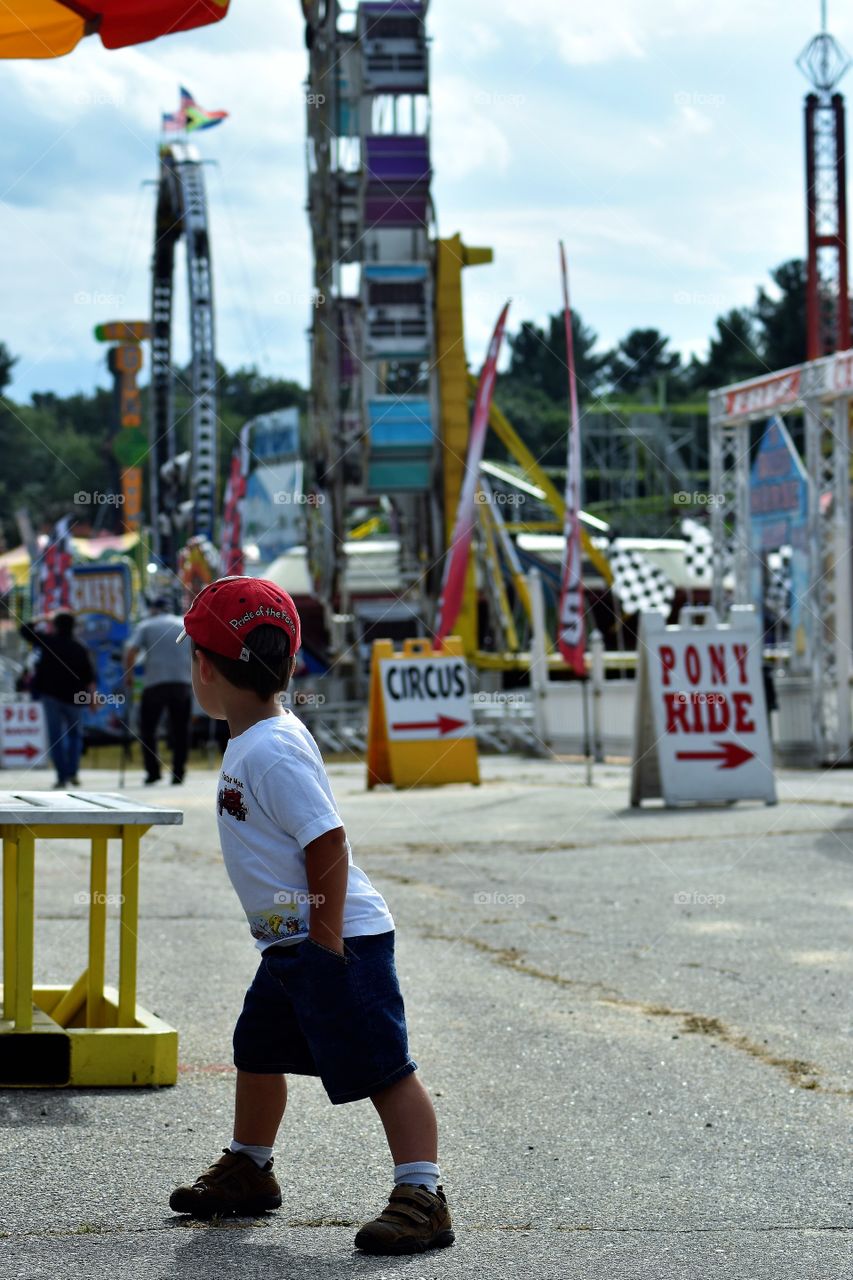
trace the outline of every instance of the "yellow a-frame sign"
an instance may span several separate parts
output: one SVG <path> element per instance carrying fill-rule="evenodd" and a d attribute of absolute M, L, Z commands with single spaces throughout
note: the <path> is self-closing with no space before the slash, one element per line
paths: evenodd
<path fill-rule="evenodd" d="M 437 651 L 429 639 L 405 639 L 402 651 L 395 654 L 391 640 L 375 640 L 372 651 L 367 753 L 367 789 L 386 782 L 400 788 L 459 782 L 479 783 L 478 760 L 463 643 L 459 637 L 448 637 Z"/>

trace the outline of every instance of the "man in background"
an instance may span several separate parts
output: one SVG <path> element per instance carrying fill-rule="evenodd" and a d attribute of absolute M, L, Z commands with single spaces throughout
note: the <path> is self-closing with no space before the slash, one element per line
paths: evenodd
<path fill-rule="evenodd" d="M 81 719 L 84 706 L 90 702 L 95 686 L 95 673 L 88 650 L 74 638 L 75 619 L 71 612 L 62 610 L 54 614 L 50 632 L 27 625 L 21 627 L 21 636 L 36 647 L 38 659 L 30 689 L 32 694 L 40 700 L 44 708 L 50 755 L 58 776 L 53 789 L 63 791 L 68 785 L 79 786 L 78 769 L 83 745 Z"/>
<path fill-rule="evenodd" d="M 158 728 L 163 712 L 167 712 L 172 754 L 172 784 L 183 783 L 189 744 L 189 733 L 192 707 L 191 658 L 185 645 L 177 645 L 176 641 L 183 629 L 183 620 L 171 612 L 167 598 L 159 595 L 149 602 L 149 615 L 138 624 L 128 643 L 126 681 L 128 688 L 132 687 L 134 665 L 140 656 L 144 663 L 143 687 L 140 710 L 140 736 L 147 786 L 156 783 L 161 778 L 161 762 L 157 752 Z"/>

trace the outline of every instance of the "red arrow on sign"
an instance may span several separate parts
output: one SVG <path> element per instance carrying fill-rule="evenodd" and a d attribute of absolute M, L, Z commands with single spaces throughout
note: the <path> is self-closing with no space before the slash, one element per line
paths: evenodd
<path fill-rule="evenodd" d="M 437 731 L 440 736 L 459 728 L 464 727 L 467 722 L 439 714 L 436 720 L 419 722 L 395 723 L 391 726 L 393 730 L 418 730 Z"/>
<path fill-rule="evenodd" d="M 718 767 L 727 769 L 737 767 L 754 757 L 754 753 L 733 742 L 718 742 L 714 744 L 721 750 L 717 751 L 697 752 L 676 752 L 676 759 L 683 760 L 716 760 L 720 762 Z"/>
<path fill-rule="evenodd" d="M 21 755 L 31 758 L 39 754 L 38 749 L 31 744 L 27 744 L 26 746 L 14 748 L 8 747 L 4 749 L 3 754 L 8 756 Z"/>

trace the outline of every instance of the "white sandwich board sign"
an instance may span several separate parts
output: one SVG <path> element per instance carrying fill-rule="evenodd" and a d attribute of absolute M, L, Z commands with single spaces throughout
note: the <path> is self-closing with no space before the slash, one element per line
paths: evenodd
<path fill-rule="evenodd" d="M 751 607 L 733 608 L 728 625 L 719 623 L 713 609 L 684 608 L 676 626 L 667 626 L 660 613 L 643 613 L 639 637 L 631 805 L 637 807 L 645 799 L 662 797 L 666 805 L 758 799 L 774 805 L 776 797 L 768 719 L 762 675 L 762 639 L 758 619 Z"/>
<path fill-rule="evenodd" d="M 0 708 L 0 768 L 15 768 L 22 769 L 38 767 L 46 762 L 48 748 L 44 712 L 40 702 L 8 702 Z"/>
<path fill-rule="evenodd" d="M 382 659 L 379 664 L 386 717 L 388 738 L 406 741 L 472 737 L 474 732 L 467 667 L 462 656 L 437 656 Z"/>

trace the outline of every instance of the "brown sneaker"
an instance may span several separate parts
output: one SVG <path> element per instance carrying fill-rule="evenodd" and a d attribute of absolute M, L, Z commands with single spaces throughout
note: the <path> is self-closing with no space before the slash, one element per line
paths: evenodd
<path fill-rule="evenodd" d="M 281 1207 L 281 1194 L 279 1185 L 272 1172 L 272 1158 L 262 1169 L 245 1153 L 235 1153 L 223 1148 L 223 1155 L 190 1186 L 178 1187 L 170 1196 L 170 1208 L 179 1213 L 187 1213 L 200 1218 L 222 1215 L 252 1215 Z"/>
<path fill-rule="evenodd" d="M 455 1239 L 451 1219 L 443 1189 L 439 1186 L 435 1195 L 421 1186 L 404 1184 L 395 1187 L 391 1193 L 388 1204 L 378 1218 L 364 1225 L 355 1238 L 355 1247 L 368 1253 L 386 1255 L 415 1253 L 451 1245 Z"/>

